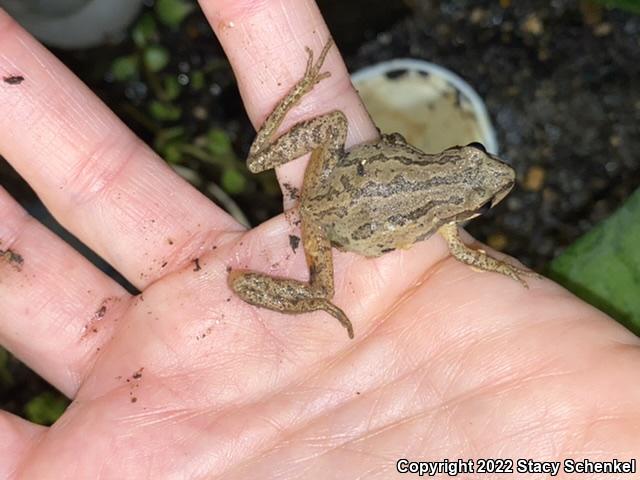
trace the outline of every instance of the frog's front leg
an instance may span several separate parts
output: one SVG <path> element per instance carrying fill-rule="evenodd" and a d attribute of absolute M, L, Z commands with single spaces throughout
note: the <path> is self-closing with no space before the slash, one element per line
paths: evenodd
<path fill-rule="evenodd" d="M 253 305 L 285 313 L 295 314 L 323 310 L 337 319 L 347 330 L 350 339 L 354 337 L 353 326 L 344 312 L 328 300 L 333 296 L 333 270 L 331 246 L 330 242 L 322 232 L 321 227 L 316 226 L 306 216 L 302 214 L 302 238 L 309 269 L 309 282 L 307 283 L 291 279 L 272 277 L 262 273 L 243 270 L 235 270 L 230 273 L 228 279 L 229 286 L 242 300 Z"/>
<path fill-rule="evenodd" d="M 488 255 L 483 250 L 475 250 L 465 245 L 459 235 L 457 223 L 449 223 L 439 228 L 438 232 L 444 237 L 448 244 L 450 252 L 454 258 L 479 270 L 499 273 L 507 276 L 519 282 L 527 289 L 529 285 L 520 276 L 529 276 L 540 277 L 537 273 L 517 267 L 496 259 Z"/>

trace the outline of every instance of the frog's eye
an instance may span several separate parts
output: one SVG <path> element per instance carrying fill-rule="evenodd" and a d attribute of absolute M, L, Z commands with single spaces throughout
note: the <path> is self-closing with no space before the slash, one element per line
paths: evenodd
<path fill-rule="evenodd" d="M 487 151 L 485 147 L 482 143 L 478 142 L 472 142 L 467 145 L 469 147 L 475 148 L 485 153 L 487 153 Z"/>
<path fill-rule="evenodd" d="M 479 215 L 483 215 L 487 213 L 492 207 L 493 199 L 491 199 L 478 208 L 477 212 Z"/>

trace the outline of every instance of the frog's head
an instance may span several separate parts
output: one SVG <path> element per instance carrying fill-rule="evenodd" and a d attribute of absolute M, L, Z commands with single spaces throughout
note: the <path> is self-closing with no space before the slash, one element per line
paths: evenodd
<path fill-rule="evenodd" d="M 462 222 L 474 218 L 483 214 L 503 200 L 515 185 L 515 172 L 513 168 L 503 162 L 497 157 L 487 152 L 484 146 L 476 141 L 464 147 L 456 147 L 457 153 L 461 158 L 461 184 L 460 192 L 463 196 L 463 210 L 455 216 L 455 222 Z"/>

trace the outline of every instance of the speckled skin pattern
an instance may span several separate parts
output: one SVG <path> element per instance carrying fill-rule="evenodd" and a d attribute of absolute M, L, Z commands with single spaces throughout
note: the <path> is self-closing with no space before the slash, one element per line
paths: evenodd
<path fill-rule="evenodd" d="M 238 296 L 250 304 L 285 313 L 300 313 L 323 310 L 335 317 L 347 330 L 349 337 L 353 338 L 352 324 L 342 310 L 330 302 L 334 292 L 331 246 L 370 257 L 375 257 L 398 248 L 406 248 L 438 231 L 447 241 L 453 257 L 477 269 L 502 273 L 527 286 L 520 276 L 535 274 L 492 258 L 482 251 L 469 248 L 459 238 L 457 224 L 474 217 L 494 206 L 508 194 L 515 182 L 515 170 L 489 154 L 478 144 L 450 148 L 438 154 L 427 154 L 408 144 L 400 134 L 382 135 L 378 141 L 359 145 L 346 152 L 344 146 L 349 126 L 343 112 L 334 111 L 299 123 L 274 140 L 273 136 L 289 110 L 320 81 L 329 76 L 328 72 L 319 72 L 332 43 L 329 39 L 315 64 L 311 50 L 307 48 L 308 60 L 304 76 L 278 104 L 258 133 L 247 160 L 248 168 L 255 173 L 276 167 L 311 152 L 311 157 L 305 173 L 299 205 L 303 245 L 310 273 L 308 283 L 273 277 L 253 271 L 235 270 L 229 273 L 229 285 Z"/>

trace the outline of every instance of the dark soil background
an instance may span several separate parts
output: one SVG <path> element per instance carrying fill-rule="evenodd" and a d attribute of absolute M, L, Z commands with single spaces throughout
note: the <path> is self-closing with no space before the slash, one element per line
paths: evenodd
<path fill-rule="evenodd" d="M 351 71 L 380 61 L 400 57 L 422 58 L 442 65 L 461 75 L 484 97 L 499 138 L 502 156 L 518 171 L 518 188 L 497 208 L 468 226 L 468 230 L 477 238 L 539 270 L 576 239 L 614 211 L 640 184 L 640 16 L 617 10 L 604 10 L 595 3 L 558 0 L 446 1 L 326 0 L 318 2 Z M 241 164 L 255 133 L 245 114 L 232 75 L 222 51 L 199 9 L 186 18 L 177 30 L 160 27 L 157 42 L 170 50 L 170 59 L 162 75 L 177 77 L 181 84 L 194 80 L 196 71 L 206 72 L 206 88 L 184 91 L 173 101 L 180 114 L 173 121 L 144 114 L 155 93 L 148 76 L 121 81 L 114 77 L 111 66 L 115 58 L 136 50 L 132 41 L 83 52 L 54 52 L 143 138 L 164 154 L 161 139 L 173 125 L 181 125 L 183 139 L 196 139 L 214 126 L 228 134 L 232 160 Z M 273 177 L 249 181 L 241 190 L 232 192 L 232 197 L 253 225 L 281 212 L 281 197 L 273 187 Z M 0 406 L 21 415 L 26 402 L 49 387 L 11 357 L 0 390 Z M 45 215 L 31 191 L 6 164 L 0 162 L 0 183 L 41 219 Z M 198 178 L 218 182 L 227 167 L 183 157 L 177 162 Z M 145 14 L 154 15 L 151 4 Z"/>

